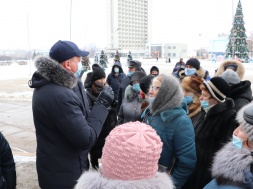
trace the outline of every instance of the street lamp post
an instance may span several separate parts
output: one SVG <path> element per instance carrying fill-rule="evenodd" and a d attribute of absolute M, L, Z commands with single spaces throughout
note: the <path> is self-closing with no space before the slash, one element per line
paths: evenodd
<path fill-rule="evenodd" d="M 72 22 L 71 24 L 72 18 L 72 0 L 70 2 L 70 42 L 71 40 L 71 32 Z"/>

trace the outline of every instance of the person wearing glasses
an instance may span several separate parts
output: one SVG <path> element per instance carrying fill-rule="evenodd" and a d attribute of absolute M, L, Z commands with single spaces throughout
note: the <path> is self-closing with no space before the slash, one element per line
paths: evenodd
<path fill-rule="evenodd" d="M 146 108 L 142 114 L 142 118 L 143 122 L 149 125 L 154 129 L 160 137 L 163 143 L 163 146 L 161 156 L 159 160 L 159 164 L 163 166 L 167 167 L 167 170 L 172 177 L 175 185 L 177 189 L 180 189 L 186 181 L 188 177 L 193 171 L 195 167 L 196 160 L 195 141 L 195 136 L 194 131 L 191 120 L 187 115 L 185 110 L 182 107 L 183 96 L 183 92 L 178 80 L 172 76 L 168 76 L 163 74 L 154 78 L 150 87 L 149 94 L 149 107 Z"/>

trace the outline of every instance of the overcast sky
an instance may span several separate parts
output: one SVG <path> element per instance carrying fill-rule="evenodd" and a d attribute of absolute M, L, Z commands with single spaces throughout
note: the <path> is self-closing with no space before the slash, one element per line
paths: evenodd
<path fill-rule="evenodd" d="M 152 9 L 151 25 L 152 29 L 152 42 L 173 42 L 186 43 L 193 47 L 206 46 L 209 44 L 209 40 L 221 33 L 229 33 L 232 26 L 232 2 L 234 1 L 234 13 L 239 0 L 153 0 L 151 5 Z M 70 40 L 70 8 L 71 0 L 0 0 L 0 21 L 1 25 L 0 36 L 0 49 L 28 49 L 30 44 L 30 49 L 49 49 L 54 43 L 60 39 L 65 40 Z M 78 44 L 81 49 L 92 44 L 101 48 L 105 46 L 107 41 L 106 36 L 106 0 L 72 0 L 72 5 L 71 40 Z M 245 27 L 247 31 L 247 36 L 253 29 L 253 0 L 241 0 L 244 15 Z"/>

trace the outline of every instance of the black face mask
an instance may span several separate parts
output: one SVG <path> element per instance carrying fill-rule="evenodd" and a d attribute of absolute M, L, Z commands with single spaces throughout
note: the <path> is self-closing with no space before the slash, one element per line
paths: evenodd
<path fill-rule="evenodd" d="M 92 86 L 92 92 L 97 95 L 103 90 L 104 86 L 105 85 L 99 82 L 94 82 L 94 84 Z"/>

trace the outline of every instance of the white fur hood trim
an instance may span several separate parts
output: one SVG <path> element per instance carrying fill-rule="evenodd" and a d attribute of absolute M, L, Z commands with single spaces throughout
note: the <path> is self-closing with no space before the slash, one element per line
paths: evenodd
<path fill-rule="evenodd" d="M 104 177 L 101 173 L 97 172 L 84 172 L 79 179 L 77 185 L 76 183 L 75 189 L 175 189 L 175 188 L 170 177 L 170 176 L 165 173 L 163 173 L 157 172 L 155 176 L 151 178 L 143 180 L 124 181 L 120 180 L 111 180 Z"/>

